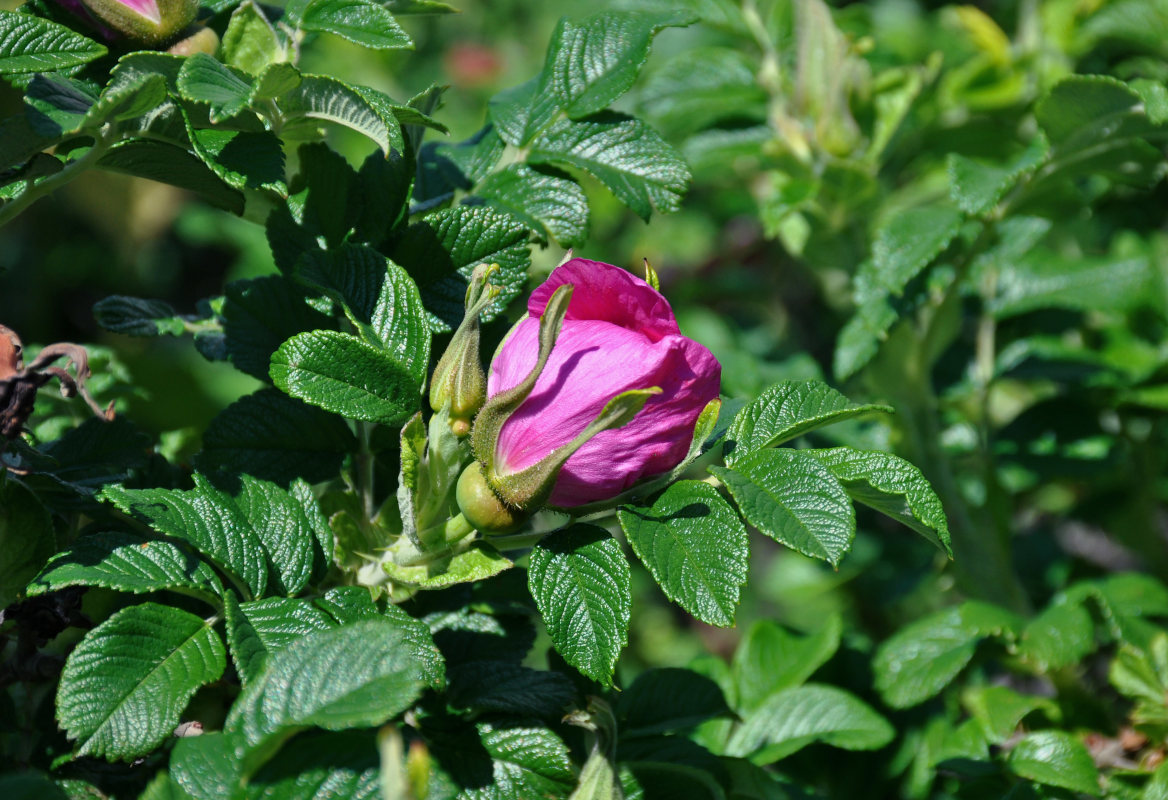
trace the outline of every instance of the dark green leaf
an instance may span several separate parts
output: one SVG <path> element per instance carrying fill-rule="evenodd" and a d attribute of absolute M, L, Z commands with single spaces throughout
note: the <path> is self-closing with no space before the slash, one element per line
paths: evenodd
<path fill-rule="evenodd" d="M 332 319 L 309 305 L 303 290 L 289 281 L 277 276 L 267 276 L 248 280 L 235 281 L 227 285 L 222 311 L 224 332 L 228 357 L 237 369 L 265 381 L 269 379 L 271 356 L 286 340 L 298 333 L 335 326 Z"/>
<path fill-rule="evenodd" d="M 186 330 L 185 322 L 169 304 L 164 301 L 117 295 L 104 297 L 93 306 L 94 316 L 99 325 L 108 331 L 133 336 L 181 336 Z"/>
<path fill-rule="evenodd" d="M 246 74 L 223 64 L 205 53 L 197 53 L 187 59 L 178 75 L 177 88 L 183 98 L 190 101 L 204 103 L 210 105 L 210 119 L 212 123 L 221 122 L 237 115 L 247 107 L 252 89 L 252 84 Z"/>
<path fill-rule="evenodd" d="M 221 41 L 220 50 L 225 63 L 252 75 L 262 75 L 270 65 L 284 60 L 285 53 L 273 26 L 257 5 L 250 0 L 245 0 L 232 14 Z"/>
<path fill-rule="evenodd" d="M 555 648 L 566 661 L 587 676 L 605 685 L 610 685 L 617 658 L 626 641 L 631 607 L 629 566 L 617 542 L 602 529 L 587 525 L 579 524 L 542 540 L 532 551 L 528 571 L 529 587 L 546 625 Z"/>
<path fill-rule="evenodd" d="M 121 610 L 90 632 L 71 654 L 63 669 L 57 699 L 58 719 L 71 739 L 79 740 L 79 754 L 129 760 L 149 752 L 170 736 L 191 696 L 199 687 L 219 678 L 225 668 L 226 654 L 222 643 L 206 621 L 186 612 L 152 603 L 146 603 Z"/>
<path fill-rule="evenodd" d="M 496 94 L 489 102 L 488 109 L 491 120 L 500 135 L 507 143 L 517 147 L 525 146 L 555 119 L 560 112 L 556 105 L 555 95 L 547 89 L 546 83 L 538 76 L 529 81 Z"/>
<path fill-rule="evenodd" d="M 331 629 L 309 633 L 268 658 L 263 672 L 250 683 L 233 706 L 224 727 L 230 733 L 239 732 L 250 749 L 287 736 L 300 729 L 315 726 L 332 730 L 379 726 L 410 706 L 422 692 L 424 668 L 406 643 L 408 635 L 389 619 L 369 618 Z"/>
<path fill-rule="evenodd" d="M 957 154 L 950 154 L 947 165 L 950 182 L 950 197 L 962 211 L 972 215 L 983 215 L 989 213 L 1022 176 L 1037 169 L 1047 158 L 1048 147 L 1044 139 L 1036 138 L 1027 149 L 1014 159 L 1003 165 L 985 163 Z"/>
<path fill-rule="evenodd" d="M 649 507 L 624 506 L 618 511 L 619 520 L 631 547 L 669 598 L 709 625 L 732 626 L 741 586 L 746 582 L 749 551 L 748 533 L 737 514 L 713 487 L 700 481 L 682 481 L 672 485 Z"/>
<path fill-rule="evenodd" d="M 876 232 L 872 253 L 872 263 L 877 286 L 894 295 L 901 295 L 911 280 L 948 247 L 959 231 L 965 216 L 955 208 L 938 204 L 903 211 L 895 215 Z"/>
<path fill-rule="evenodd" d="M 753 624 L 735 652 L 732 664 L 732 674 L 737 696 L 736 709 L 743 713 L 756 711 L 772 694 L 801 685 L 833 656 L 839 648 L 842 625 L 839 615 L 833 615 L 816 631 L 802 636 L 793 634 L 777 623 L 767 620 L 761 620 Z"/>
<path fill-rule="evenodd" d="M 855 404 L 829 386 L 818 381 L 784 381 L 769 388 L 736 414 L 727 432 L 724 445 L 727 465 L 733 466 L 745 457 L 757 451 L 783 443 L 820 427 L 876 411 L 892 411 L 890 407 L 877 404 Z"/>
<path fill-rule="evenodd" d="M 620 729 L 623 736 L 652 734 L 687 730 L 710 718 L 731 715 L 730 710 L 718 685 L 708 678 L 690 670 L 674 668 L 655 668 L 641 673 L 629 688 L 618 695 L 614 710 L 621 722 Z"/>
<path fill-rule="evenodd" d="M 0 563 L 0 610 L 13 602 L 56 550 L 56 538 L 51 519 L 48 512 L 34 494 L 22 485 L 0 474 L 0 552 L 5 553 Z"/>
<path fill-rule="evenodd" d="M 1005 686 L 976 686 L 964 690 L 962 702 L 981 729 L 987 741 L 992 744 L 1003 744 L 1014 736 L 1020 723 L 1029 714 L 1040 709 L 1053 719 L 1058 719 L 1058 706 L 1048 698 L 1020 694 Z"/>
<path fill-rule="evenodd" d="M 601 12 L 579 23 L 563 18 L 552 36 L 544 69 L 546 84 L 554 94 L 558 105 L 574 118 L 584 117 L 605 109 L 631 87 L 647 58 L 652 37 L 664 27 L 689 25 L 695 18 L 692 13 L 681 9 L 668 12 Z"/>
<path fill-rule="evenodd" d="M 1018 654 L 1043 670 L 1060 669 L 1077 663 L 1096 648 L 1095 624 L 1086 608 L 1080 603 L 1067 601 L 1053 603 L 1028 623 L 1022 631 L 1018 647 Z"/>
<path fill-rule="evenodd" d="M 287 190 L 284 181 L 284 155 L 280 139 L 270 132 L 256 132 L 189 128 L 188 132 L 194 152 L 222 181 L 237 189 L 265 189 L 280 195 L 285 195 Z"/>
<path fill-rule="evenodd" d="M 849 750 L 870 750 L 882 748 L 894 738 L 895 731 L 886 719 L 852 694 L 831 686 L 809 684 L 784 690 L 772 696 L 755 711 L 746 717 L 727 744 L 727 755 L 750 758 L 755 764 L 767 764 L 784 758 L 816 741 Z"/>
<path fill-rule="evenodd" d="M 475 194 L 483 198 L 490 204 L 509 212 L 535 230 L 544 230 L 563 247 L 580 247 L 587 238 L 589 222 L 589 206 L 583 190 L 572 180 L 548 170 L 538 170 L 523 164 L 513 164 L 491 174 L 476 187 Z"/>
<path fill-rule="evenodd" d="M 843 447 L 833 449 L 808 451 L 819 460 L 836 476 L 853 499 L 905 524 L 952 557 L 947 520 L 940 500 L 919 469 L 907 461 L 891 454 Z"/>
<path fill-rule="evenodd" d="M 571 682 L 561 673 L 535 670 L 512 662 L 500 661 L 476 661 L 454 667 L 449 674 L 448 702 L 453 707 L 480 711 L 501 712 L 559 720 L 573 703 L 575 692 Z"/>
<path fill-rule="evenodd" d="M 203 449 L 196 457 L 196 466 L 206 471 L 222 470 L 249 474 L 284 486 L 297 477 L 313 483 L 336 477 L 346 455 L 357 448 L 356 439 L 342 419 L 290 397 L 275 389 L 265 389 L 242 398 L 226 408 L 213 419 L 203 434 Z"/>
<path fill-rule="evenodd" d="M 420 405 L 420 388 L 412 373 L 388 353 L 353 336 L 333 331 L 318 330 L 297 335 L 285 342 L 272 356 L 270 373 L 274 383 L 288 394 L 329 411 L 351 419 L 394 425 L 403 424 Z"/>
<path fill-rule="evenodd" d="M 138 139 L 125 141 L 110 148 L 96 163 L 100 168 L 157 181 L 193 191 L 212 204 L 236 214 L 243 213 L 244 199 L 241 193 L 226 184 L 198 158 L 183 148 L 162 142 Z"/>
<path fill-rule="evenodd" d="M 93 586 L 140 594 L 168 590 L 197 597 L 217 606 L 223 588 L 213 569 L 194 555 L 165 540 L 148 540 L 126 533 L 112 531 L 89 534 L 81 537 L 68 549 L 54 556 L 30 585 L 28 594 L 37 595 L 71 586 Z"/>
<path fill-rule="evenodd" d="M 643 219 L 648 220 L 654 210 L 665 212 L 677 211 L 690 179 L 690 173 L 680 155 L 654 131 L 638 119 L 606 111 L 583 120 L 562 119 L 546 129 L 531 143 L 528 160 L 532 164 L 549 163 L 582 170 L 600 180 L 614 195 Z"/>
<path fill-rule="evenodd" d="M 748 522 L 778 541 L 806 555 L 824 559 L 835 566 L 850 547 L 855 534 L 854 511 L 847 493 L 830 471 L 812 456 L 793 450 L 761 450 L 735 462 L 734 468 L 710 467 L 711 471 L 726 485 Z"/>
<path fill-rule="evenodd" d="M 410 566 L 401 566 L 389 561 L 383 562 L 382 567 L 392 582 L 406 586 L 434 590 L 446 588 L 459 584 L 485 580 L 513 566 L 513 562 L 502 555 L 492 546 L 485 542 L 475 542 L 467 549 L 453 556 L 450 560 L 437 564 Z"/>
<path fill-rule="evenodd" d="M 298 26 L 306 31 L 331 33 L 366 47 L 377 49 L 413 48 L 412 41 L 384 6 L 369 0 L 312 0 L 303 11 Z"/>
<path fill-rule="evenodd" d="M 436 762 L 461 790 L 457 795 L 458 800 L 520 800 L 565 797 L 575 783 L 576 775 L 567 747 L 552 731 L 546 728 L 505 722 L 491 723 L 484 722 L 476 725 L 474 729 L 452 735 L 448 733 L 433 742 L 433 754 Z"/>
<path fill-rule="evenodd" d="M 1140 96 L 1125 84 L 1111 77 L 1099 75 L 1073 75 L 1059 82 L 1035 107 L 1035 116 L 1053 145 L 1058 147 L 1067 145 L 1072 139 L 1081 135 L 1088 127 L 1100 120 L 1116 117 L 1132 110 L 1141 100 Z"/>
<path fill-rule="evenodd" d="M 484 323 L 495 319 L 522 290 L 526 281 L 530 258 L 527 227 L 503 212 L 483 207 L 460 206 L 430 214 L 404 231 L 394 243 L 390 256 L 394 262 L 404 267 L 419 287 L 423 301 L 433 316 L 430 322 L 435 332 L 453 330 L 461 321 L 464 311 L 465 294 L 473 268 L 480 264 L 498 263 L 501 269 L 492 277 L 492 283 L 502 289 L 498 299 L 482 313 Z"/>
<path fill-rule="evenodd" d="M 383 114 L 371 104 L 369 99 L 353 88 L 331 77 L 304 74 L 300 84 L 281 98 L 280 105 L 290 125 L 301 119 L 307 124 L 322 121 L 344 126 L 364 135 L 376 143 L 383 151 L 388 152 L 395 140 L 400 140 L 400 131 L 391 130 Z"/>
<path fill-rule="evenodd" d="M 726 47 L 711 47 L 684 50 L 650 76 L 638 97 L 640 106 L 653 123 L 667 134 L 690 135 L 720 121 L 750 119 L 759 123 L 765 119 L 766 95 L 756 79 L 758 66 L 750 54 Z"/>
<path fill-rule="evenodd" d="M 970 661 L 979 642 L 988 637 L 1012 638 L 1020 621 L 1011 613 L 999 607 L 977 602 L 967 602 L 924 618 L 903 628 L 880 645 L 872 662 L 877 689 L 887 704 L 895 708 L 906 708 L 917 704 L 935 695 L 951 682 Z"/>
<path fill-rule="evenodd" d="M 1007 762 L 1011 770 L 1016 774 L 1036 782 L 1094 796 L 1102 795 L 1098 771 L 1089 752 L 1082 742 L 1069 733 L 1062 731 L 1042 731 L 1027 735 L 1010 751 Z"/>
<path fill-rule="evenodd" d="M 374 800 L 379 797 L 380 762 L 376 734 L 364 731 L 344 731 L 340 732 L 313 732 L 298 736 L 248 780 L 246 797 L 250 800 L 314 800 L 321 798 L 344 798 L 348 800 Z"/>
<path fill-rule="evenodd" d="M 82 36 L 66 27 L 32 15 L 0 10 L 0 74 L 47 72 L 88 63 L 106 54 L 106 47 Z"/>

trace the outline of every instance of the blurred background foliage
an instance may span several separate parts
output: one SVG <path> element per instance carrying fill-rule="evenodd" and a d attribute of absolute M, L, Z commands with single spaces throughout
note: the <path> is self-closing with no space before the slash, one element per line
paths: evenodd
<path fill-rule="evenodd" d="M 687 156 L 696 177 L 680 212 L 643 222 L 585 178 L 593 213 L 583 256 L 635 268 L 648 257 L 687 334 L 709 345 L 724 366 L 724 395 L 748 399 L 778 379 L 815 378 L 847 382 L 851 396 L 887 398 L 890 384 L 879 363 L 844 355 L 849 323 L 865 295 L 856 280 L 877 232 L 908 209 L 949 201 L 951 154 L 1008 163 L 1023 159 L 1039 135 L 1034 105 L 1058 81 L 1071 73 L 1101 73 L 1162 83 L 1168 76 L 1168 3 L 1131 0 L 1021 0 L 967 5 L 891 0 L 841 5 L 766 3 L 692 0 L 704 22 L 660 34 L 644 76 L 622 103 L 645 117 Z M 1134 299 L 1107 300 L 1112 271 L 1068 301 L 1016 305 L 986 322 L 985 311 L 1000 291 L 956 293 L 950 331 L 923 364 L 934 385 L 935 443 L 977 528 L 992 516 L 1013 538 L 1006 569 L 1017 570 L 1021 608 L 1040 607 L 1075 580 L 1133 567 L 1166 574 L 1164 424 L 1168 327 L 1164 315 L 1164 159 L 1156 148 L 1084 171 L 1025 200 L 1056 224 L 1044 241 L 1049 259 L 1141 260 L 1154 276 L 1136 287 Z M 275 272 L 262 227 L 198 203 L 171 187 L 94 171 L 37 205 L 0 233 L 0 320 L 36 344 L 66 339 L 95 344 L 125 382 L 97 392 L 162 438 L 168 453 L 182 458 L 199 449 L 198 434 L 219 410 L 260 384 L 223 363 L 205 362 L 187 342 L 169 338 L 133 339 L 104 332 L 93 322 L 92 304 L 110 293 L 165 299 L 183 314 L 231 280 Z M 633 632 L 623 666 L 627 679 L 646 666 L 684 665 L 704 652 L 728 657 L 753 620 L 770 618 L 802 631 L 815 631 L 834 613 L 844 618 L 843 648 L 819 679 L 843 685 L 871 685 L 865 653 L 901 625 L 951 601 L 955 580 L 926 542 L 872 516 L 861 515 L 861 536 L 837 572 L 762 539 L 757 545 L 737 630 L 710 629 L 666 602 L 644 571 L 635 571 Z M 402 18 L 417 50 L 374 53 L 329 36 L 305 55 L 304 64 L 407 98 L 434 82 L 451 85 L 438 116 L 461 141 L 482 127 L 489 96 L 538 72 L 550 34 L 560 16 L 654 4 L 456 0 L 458 15 Z M 912 431 L 871 421 L 838 426 L 825 441 L 911 449 Z M 368 142 L 341 132 L 333 142 L 355 165 L 367 154 Z M 534 283 L 564 256 L 554 245 L 535 254 Z M 885 327 L 883 359 L 913 364 Z M 15 109 L 19 95 L 0 89 L 0 114 Z M 988 326 L 994 336 L 988 355 L 978 345 Z M 945 288 L 923 285 L 926 300 Z"/>

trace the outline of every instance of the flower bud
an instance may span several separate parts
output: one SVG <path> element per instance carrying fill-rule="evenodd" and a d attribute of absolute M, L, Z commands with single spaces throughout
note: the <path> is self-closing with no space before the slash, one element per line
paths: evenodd
<path fill-rule="evenodd" d="M 199 0 L 82 0 L 89 14 L 105 26 L 135 43 L 153 46 L 160 45 L 173 38 L 193 22 L 199 7 Z"/>
<path fill-rule="evenodd" d="M 500 499 L 487 482 L 483 466 L 476 461 L 465 467 L 459 478 L 456 491 L 456 501 L 461 512 L 468 522 L 477 530 L 486 535 L 511 533 L 519 529 L 531 514 L 510 507 Z"/>
<path fill-rule="evenodd" d="M 166 50 L 169 54 L 183 56 L 189 56 L 201 53 L 213 56 L 217 52 L 220 42 L 218 34 L 211 28 L 199 25 L 192 25 L 183 31 L 180 38 Z"/>
<path fill-rule="evenodd" d="M 461 437 L 469 434 L 472 420 L 486 399 L 486 378 L 480 362 L 480 313 L 499 295 L 499 289 L 489 284 L 489 277 L 500 268 L 498 264 L 476 266 L 466 294 L 464 317 L 439 361 L 431 380 L 429 399 L 432 410 L 437 412 L 447 408 L 452 432 Z"/>
<path fill-rule="evenodd" d="M 669 472 L 683 460 L 690 446 L 697 417 L 719 394 L 720 366 L 708 349 L 681 334 L 669 304 L 655 286 L 655 273 L 647 267 L 648 282 L 612 265 L 572 258 L 559 266 L 528 300 L 529 316 L 520 322 L 500 347 L 489 368 L 488 399 L 475 422 L 471 443 L 476 457 L 486 468 L 485 479 L 503 501 L 518 509 L 545 503 L 564 508 L 605 501 L 645 480 Z"/>

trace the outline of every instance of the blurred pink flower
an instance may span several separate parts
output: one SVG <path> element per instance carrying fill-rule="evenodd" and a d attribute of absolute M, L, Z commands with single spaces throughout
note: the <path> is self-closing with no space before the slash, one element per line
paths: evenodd
<path fill-rule="evenodd" d="M 509 335 L 491 365 L 487 390 L 491 397 L 514 386 L 525 378 L 537 360 L 540 317 L 554 290 L 565 283 L 575 286 L 568 309 L 547 364 L 530 395 L 503 425 L 495 447 L 496 471 L 506 475 L 531 466 L 581 433 L 614 396 L 633 389 L 661 388 L 628 425 L 597 434 L 570 457 L 557 478 L 549 503 L 554 506 L 568 507 L 611 498 L 646 478 L 669 471 L 685 457 L 692 439 L 696 420 L 707 404 L 719 396 L 721 366 L 706 347 L 682 335 L 667 300 L 646 282 L 615 266 L 574 258 L 561 266 L 530 296 L 527 316 Z"/>

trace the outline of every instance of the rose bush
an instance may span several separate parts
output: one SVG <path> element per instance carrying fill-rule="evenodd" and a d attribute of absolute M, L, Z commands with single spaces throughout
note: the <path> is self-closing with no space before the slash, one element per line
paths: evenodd
<path fill-rule="evenodd" d="M 495 445 L 496 471 L 509 474 L 530 467 L 579 435 L 616 395 L 632 390 L 660 388 L 628 424 L 598 433 L 569 458 L 557 478 L 549 500 L 553 506 L 570 507 L 611 498 L 646 478 L 669 471 L 684 458 L 692 439 L 695 422 L 705 406 L 719 395 L 721 366 L 706 347 L 682 335 L 669 303 L 659 291 L 627 271 L 608 264 L 576 258 L 558 267 L 528 300 L 528 314 L 508 336 L 493 359 L 488 378 L 489 398 L 520 384 L 536 363 L 539 347 L 540 318 L 557 288 L 566 284 L 574 287 L 560 333 L 533 391 L 503 425 Z"/>

